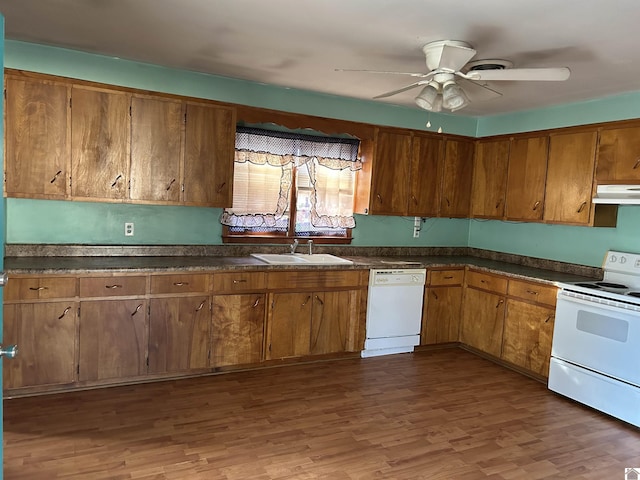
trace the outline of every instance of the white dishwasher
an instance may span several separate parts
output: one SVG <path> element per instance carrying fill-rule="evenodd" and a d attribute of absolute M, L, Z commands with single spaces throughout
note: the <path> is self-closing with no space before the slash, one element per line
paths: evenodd
<path fill-rule="evenodd" d="M 413 352 L 414 346 L 420 344 L 420 335 L 424 289 L 426 277 L 426 269 L 374 269 L 370 271 L 366 323 L 366 337 L 364 349 L 360 352 L 362 358 L 391 354 Z"/>

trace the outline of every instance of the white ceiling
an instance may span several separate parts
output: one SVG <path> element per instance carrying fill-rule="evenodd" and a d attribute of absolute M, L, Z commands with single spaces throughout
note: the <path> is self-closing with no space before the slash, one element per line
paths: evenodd
<path fill-rule="evenodd" d="M 598 98 L 625 92 L 640 91 L 640 63 L 638 59 L 640 7 L 638 0 L 287 0 L 0 0 L 0 11 L 5 17 L 5 38 L 46 44 L 167 66 L 293 88 L 364 99 L 413 83 L 413 77 L 334 71 L 341 68 L 423 72 L 427 71 L 421 47 L 431 41 L 447 39 L 468 41 L 478 52 L 476 59 L 507 59 L 517 68 L 567 66 L 572 72 L 567 82 L 493 82 L 490 86 L 504 94 L 501 98 L 472 104 L 455 114 L 467 116 L 483 116 Z M 378 101 L 417 108 L 413 100 L 419 88 Z"/>

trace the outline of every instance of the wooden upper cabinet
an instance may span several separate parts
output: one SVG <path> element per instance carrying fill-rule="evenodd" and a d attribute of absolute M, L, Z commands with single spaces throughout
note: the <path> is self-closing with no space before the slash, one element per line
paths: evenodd
<path fill-rule="evenodd" d="M 409 175 L 411 152 L 411 135 L 408 131 L 404 133 L 380 129 L 377 135 L 375 151 L 375 162 L 373 167 L 370 209 L 370 214 L 395 215 L 405 215 L 407 206 Z"/>
<path fill-rule="evenodd" d="M 542 221 L 544 206 L 545 185 L 547 174 L 547 163 L 549 139 L 548 135 L 532 137 L 516 137 L 511 139 L 507 184 L 505 217 L 510 220 L 527 221 Z"/>
<path fill-rule="evenodd" d="M 70 85 L 38 79 L 17 78 L 6 76 L 5 135 L 6 149 L 5 170 L 6 174 L 5 190 L 8 197 L 56 198 L 64 198 L 68 195 L 70 146 L 69 111 Z"/>
<path fill-rule="evenodd" d="M 184 117 L 184 109 L 182 101 L 152 97 L 134 95 L 132 99 L 131 114 L 131 155 L 130 196 L 131 200 L 168 202 L 177 203 L 181 200 L 181 186 L 182 182 L 181 169 Z"/>
<path fill-rule="evenodd" d="M 599 184 L 618 183 L 640 184 L 640 127 L 629 127 L 616 129 L 603 129 L 600 134 L 596 172 L 596 178 Z"/>
<path fill-rule="evenodd" d="M 472 192 L 471 216 L 478 217 L 499 219 L 504 217 L 508 166 L 510 145 L 509 140 L 499 140 L 497 141 L 481 141 L 476 143 Z"/>
<path fill-rule="evenodd" d="M 473 168 L 474 142 L 470 140 L 454 139 L 446 139 L 445 143 L 444 170 L 442 184 L 442 192 L 440 208 L 440 216 L 445 217 L 466 217 L 469 215 Z"/>
<path fill-rule="evenodd" d="M 550 140 L 545 196 L 544 221 L 551 223 L 557 223 L 587 225 L 591 222 L 592 210 L 591 206 L 593 186 L 597 132 L 593 131 L 585 132 L 551 135 Z"/>
<path fill-rule="evenodd" d="M 71 196 L 76 197 L 86 197 L 104 199 L 126 199 L 128 194 L 129 151 L 130 133 L 130 108 L 131 94 L 124 92 L 98 89 L 73 85 L 72 93 L 72 126 L 71 139 L 72 151 Z"/>
<path fill-rule="evenodd" d="M 233 166 L 235 147 L 235 109 L 227 107 L 192 103 L 186 103 L 186 136 L 185 141 L 183 199 L 184 203 L 194 205 L 203 205 L 217 207 L 228 207 L 232 205 Z"/>
<path fill-rule="evenodd" d="M 443 139 L 414 134 L 412 141 L 410 175 L 410 186 L 407 210 L 407 216 L 437 216 L 440 202 L 440 191 L 443 169 Z"/>

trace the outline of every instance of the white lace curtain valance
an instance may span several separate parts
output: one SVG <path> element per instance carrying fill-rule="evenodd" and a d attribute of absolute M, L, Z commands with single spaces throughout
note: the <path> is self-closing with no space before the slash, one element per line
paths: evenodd
<path fill-rule="evenodd" d="M 362 164 L 358 157 L 359 143 L 357 139 L 316 136 L 286 132 L 272 131 L 254 128 L 237 127 L 236 142 L 233 207 L 223 212 L 221 223 L 236 227 L 274 227 L 278 225 L 283 229 L 288 221 L 288 209 L 293 166 L 304 169 L 313 190 L 311 198 L 311 223 L 314 227 L 335 228 L 352 228 L 356 225 L 353 216 L 353 172 L 362 169 Z"/>

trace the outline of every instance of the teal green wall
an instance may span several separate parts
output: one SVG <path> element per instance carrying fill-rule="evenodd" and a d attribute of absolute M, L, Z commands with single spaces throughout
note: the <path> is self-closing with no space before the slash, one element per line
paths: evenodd
<path fill-rule="evenodd" d="M 571 226 L 479 220 L 470 220 L 469 237 L 469 245 L 478 248 L 524 255 L 592 266 L 600 266 L 608 249 L 633 252 L 640 252 L 640 206 L 620 206 L 618 213 L 618 226 L 614 228 L 575 227 Z"/>
<path fill-rule="evenodd" d="M 362 122 L 424 130 L 428 114 L 416 109 L 285 88 L 180 70 L 57 48 L 7 40 L 4 49 L 6 67 L 20 69 L 131 87 L 210 99 L 298 113 Z M 220 244 L 219 209 L 6 199 L 6 243 L 149 244 Z M 438 246 L 443 245 L 468 246 L 596 266 L 600 264 L 606 249 L 613 248 L 640 252 L 640 243 L 636 246 L 634 239 L 639 237 L 640 207 L 630 206 L 620 208 L 618 228 L 610 229 L 447 219 L 428 219 L 418 240 L 412 237 L 412 219 L 399 217 L 356 216 L 353 246 Z M 441 126 L 445 132 L 478 137 L 640 117 L 640 92 L 511 114 L 477 118 L 431 113 L 431 131 Z M 135 237 L 124 237 L 124 222 L 135 222 Z"/>
<path fill-rule="evenodd" d="M 172 245 L 177 244 L 200 245 L 221 245 L 221 227 L 219 220 L 222 209 L 173 206 L 146 206 L 122 204 L 55 201 L 9 198 L 7 213 L 7 244 L 37 244 L 42 243 L 63 244 L 138 245 Z M 356 228 L 353 232 L 353 246 L 467 246 L 469 232 L 469 219 L 428 219 L 423 224 L 420 238 L 413 238 L 413 218 L 356 215 Z M 124 237 L 124 222 L 134 222 L 134 237 Z"/>

